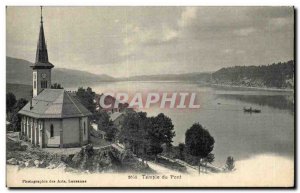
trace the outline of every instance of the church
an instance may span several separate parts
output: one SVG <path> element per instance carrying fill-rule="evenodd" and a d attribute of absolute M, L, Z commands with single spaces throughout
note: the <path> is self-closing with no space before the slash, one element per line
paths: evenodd
<path fill-rule="evenodd" d="M 68 92 L 63 89 L 51 89 L 51 69 L 55 66 L 49 62 L 43 26 L 42 7 L 41 9 L 41 17 L 39 37 L 37 46 L 35 63 L 31 66 L 32 70 L 32 82 L 33 98 L 18 112 L 21 116 L 21 135 L 25 137 L 33 144 L 42 148 L 53 147 L 58 147 L 62 148 L 67 147 L 79 147 L 88 144 L 89 128 L 89 116 L 92 115 L 90 111 L 85 108 L 81 103 Z"/>

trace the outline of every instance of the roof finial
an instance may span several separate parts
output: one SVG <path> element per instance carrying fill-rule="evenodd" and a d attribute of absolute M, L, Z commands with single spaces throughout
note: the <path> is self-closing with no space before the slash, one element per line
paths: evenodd
<path fill-rule="evenodd" d="M 42 8 L 42 6 L 40 6 L 41 10 L 41 23 L 43 23 Z"/>

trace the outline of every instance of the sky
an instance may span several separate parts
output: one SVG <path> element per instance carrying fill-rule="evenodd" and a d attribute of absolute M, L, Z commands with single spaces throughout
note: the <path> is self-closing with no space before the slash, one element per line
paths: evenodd
<path fill-rule="evenodd" d="M 212 72 L 224 67 L 239 65 L 263 65 L 291 60 L 294 58 L 294 11 L 292 7 L 43 7 L 43 13 L 44 27 L 48 51 L 49 59 L 57 68 L 66 68 L 86 71 L 96 74 L 105 74 L 115 77 L 124 77 L 140 75 L 161 74 L 174 74 L 196 72 Z M 6 56 L 24 59 L 34 63 L 40 24 L 40 7 L 7 7 L 6 14 Z"/>

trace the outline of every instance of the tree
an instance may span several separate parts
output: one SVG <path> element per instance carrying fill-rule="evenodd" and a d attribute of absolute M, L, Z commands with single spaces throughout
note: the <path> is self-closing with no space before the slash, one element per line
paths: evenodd
<path fill-rule="evenodd" d="M 9 122 L 10 120 L 12 130 L 15 132 L 20 131 L 21 123 L 21 118 L 19 114 L 18 116 L 18 112 L 15 110 L 13 110 L 9 117 Z"/>
<path fill-rule="evenodd" d="M 233 157 L 232 156 L 228 156 L 226 161 L 226 165 L 225 166 L 226 170 L 230 171 L 234 170 L 235 166 L 235 161 Z"/>
<path fill-rule="evenodd" d="M 184 156 L 185 144 L 183 143 L 179 143 L 178 147 L 179 149 L 179 159 L 184 160 Z"/>
<path fill-rule="evenodd" d="M 51 85 L 51 89 L 62 89 L 64 88 L 60 85 L 62 84 L 56 83 L 55 83 Z"/>
<path fill-rule="evenodd" d="M 207 157 L 209 153 L 213 150 L 215 141 L 214 140 L 214 139 L 207 130 L 202 127 L 199 123 L 194 123 L 191 128 L 186 131 L 185 136 L 185 142 L 188 153 L 192 154 L 191 155 L 203 158 Z"/>
<path fill-rule="evenodd" d="M 174 128 L 174 126 L 171 119 L 163 114 L 162 112 L 155 117 L 150 117 L 151 129 L 150 127 L 149 134 L 150 138 L 154 139 L 154 140 L 159 142 L 162 144 L 164 143 L 168 145 L 172 143 L 173 142 L 172 140 L 175 135 Z"/>
<path fill-rule="evenodd" d="M 175 135 L 174 128 L 174 126 L 171 119 L 163 114 L 162 112 L 155 117 L 150 117 L 149 120 L 150 122 L 147 128 L 147 133 L 150 144 L 150 148 L 148 154 L 153 155 L 155 156 L 155 160 L 157 160 L 157 154 L 161 153 L 162 151 L 162 144 L 171 145 L 172 141 L 172 139 Z"/>
<path fill-rule="evenodd" d="M 114 141 L 116 137 L 118 131 L 116 127 L 115 127 L 108 114 L 106 111 L 98 111 L 100 112 L 95 112 L 91 117 L 94 122 L 98 125 L 98 130 L 101 130 L 105 132 L 106 133 L 105 136 L 106 140 L 110 141 Z"/>
<path fill-rule="evenodd" d="M 208 163 L 212 164 L 214 161 L 215 157 L 213 153 L 209 153 L 207 157 L 204 158 L 204 160 L 207 164 Z"/>
<path fill-rule="evenodd" d="M 118 139 L 122 142 L 129 145 L 131 150 L 138 156 L 140 152 L 141 154 L 142 152 L 142 156 L 144 155 L 148 140 L 147 135 L 147 131 L 146 131 L 148 124 L 147 114 L 144 112 L 138 112 L 140 113 L 134 112 L 128 112 L 125 116 L 121 130 L 118 136 Z"/>
<path fill-rule="evenodd" d="M 185 136 L 185 142 L 187 150 L 187 151 L 190 155 L 195 156 L 199 158 L 199 173 L 200 171 L 200 159 L 207 158 L 209 154 L 210 154 L 214 147 L 214 143 L 215 143 L 214 139 L 207 130 L 202 127 L 203 126 L 198 123 L 194 123 L 191 128 L 186 131 Z"/>
<path fill-rule="evenodd" d="M 77 89 L 76 95 L 80 101 L 90 112 L 94 113 L 96 108 L 96 104 L 94 103 L 95 95 L 95 91 L 94 93 L 90 87 L 89 87 L 86 89 L 85 89 L 81 87 Z"/>
<path fill-rule="evenodd" d="M 17 113 L 29 102 L 26 99 L 22 98 L 18 100 L 15 105 L 13 109 L 8 117 L 8 118 L 11 123 L 11 127 L 12 127 L 14 131 L 19 131 L 21 127 L 21 116 Z"/>
<path fill-rule="evenodd" d="M 28 102 L 26 99 L 22 98 L 20 98 L 16 103 L 15 108 L 17 111 L 21 110 Z"/>
<path fill-rule="evenodd" d="M 124 143 L 128 143 L 133 152 L 138 155 L 142 153 L 142 159 L 144 155 L 155 156 L 155 160 L 157 160 L 157 154 L 162 153 L 163 150 L 162 145 L 165 144 L 168 146 L 170 146 L 172 142 L 172 138 L 175 136 L 174 127 L 170 118 L 166 116 L 162 113 L 155 117 L 147 117 L 147 113 L 143 112 L 128 111 L 125 115 L 122 126 L 121 130 L 118 136 L 119 140 Z"/>
<path fill-rule="evenodd" d="M 6 105 L 7 109 L 6 107 L 6 112 L 11 112 L 13 109 L 17 101 L 15 95 L 12 93 L 10 92 L 6 94 Z"/>
<path fill-rule="evenodd" d="M 108 131 L 107 130 L 110 126 L 112 124 L 109 116 L 107 112 L 105 111 L 98 111 L 100 112 L 95 112 L 92 117 L 93 120 L 97 123 L 98 127 L 98 129 L 100 129 L 104 131 Z"/>
<path fill-rule="evenodd" d="M 151 145 L 149 147 L 148 152 L 147 150 L 148 155 L 155 155 L 155 161 L 157 161 L 157 155 L 163 152 L 163 149 L 159 143 L 151 143 Z"/>
<path fill-rule="evenodd" d="M 118 131 L 116 127 L 112 124 L 107 128 L 105 136 L 106 140 L 110 141 L 114 141 L 116 137 L 116 135 Z"/>

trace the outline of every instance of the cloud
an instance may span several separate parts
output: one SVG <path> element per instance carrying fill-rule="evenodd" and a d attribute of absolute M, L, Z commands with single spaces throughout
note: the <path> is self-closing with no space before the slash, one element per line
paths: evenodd
<path fill-rule="evenodd" d="M 293 7 L 50 7 L 45 7 L 44 16 L 44 25 L 50 61 L 57 67 L 78 69 L 96 73 L 123 76 L 138 75 L 154 73 L 167 73 L 203 71 L 213 71 L 224 67 L 236 65 L 260 65 L 293 59 L 294 29 Z M 7 12 L 6 30 L 7 44 L 6 50 L 8 56 L 34 61 L 39 28 L 40 7 L 8 7 Z M 118 68 L 118 73 L 111 73 L 115 69 Z M 124 69 L 127 65 L 134 69 Z M 99 71 L 95 72 L 96 67 Z"/>
<path fill-rule="evenodd" d="M 293 25 L 293 21 L 289 18 L 283 17 L 279 17 L 277 18 L 272 18 L 268 21 L 267 26 L 269 29 L 278 30 L 283 29 L 289 26 L 292 26 Z"/>
<path fill-rule="evenodd" d="M 233 51 L 233 49 L 227 49 L 229 48 L 223 50 L 223 52 L 227 54 L 230 53 L 234 52 Z"/>
<path fill-rule="evenodd" d="M 189 25 L 194 18 L 195 20 L 197 13 L 197 9 L 199 8 L 195 7 L 186 7 L 184 11 L 182 12 L 180 20 L 179 19 L 178 24 L 180 27 L 184 27 Z"/>
<path fill-rule="evenodd" d="M 163 37 L 162 35 L 163 39 L 162 40 L 163 42 L 167 42 L 172 40 L 178 37 L 179 36 L 179 32 L 173 29 L 169 28 L 165 28 L 163 31 Z"/>
<path fill-rule="evenodd" d="M 175 30 L 167 26 L 163 26 L 160 28 L 142 28 L 138 26 L 131 24 L 129 24 L 125 26 L 126 35 L 123 40 L 124 45 L 123 49 L 121 53 L 122 56 L 129 56 L 131 55 L 139 52 L 138 50 L 143 48 L 143 46 L 154 46 L 162 44 L 165 44 L 172 41 L 178 37 L 179 35 L 178 31 Z"/>
<path fill-rule="evenodd" d="M 252 27 L 248 27 L 246 28 L 238 29 L 234 31 L 235 34 L 239 36 L 247 36 L 255 32 L 256 30 L 256 29 Z"/>
<path fill-rule="evenodd" d="M 224 49 L 221 51 L 225 54 L 245 54 L 245 51 L 243 50 L 238 49 L 234 49 L 226 48 L 228 49 Z"/>

